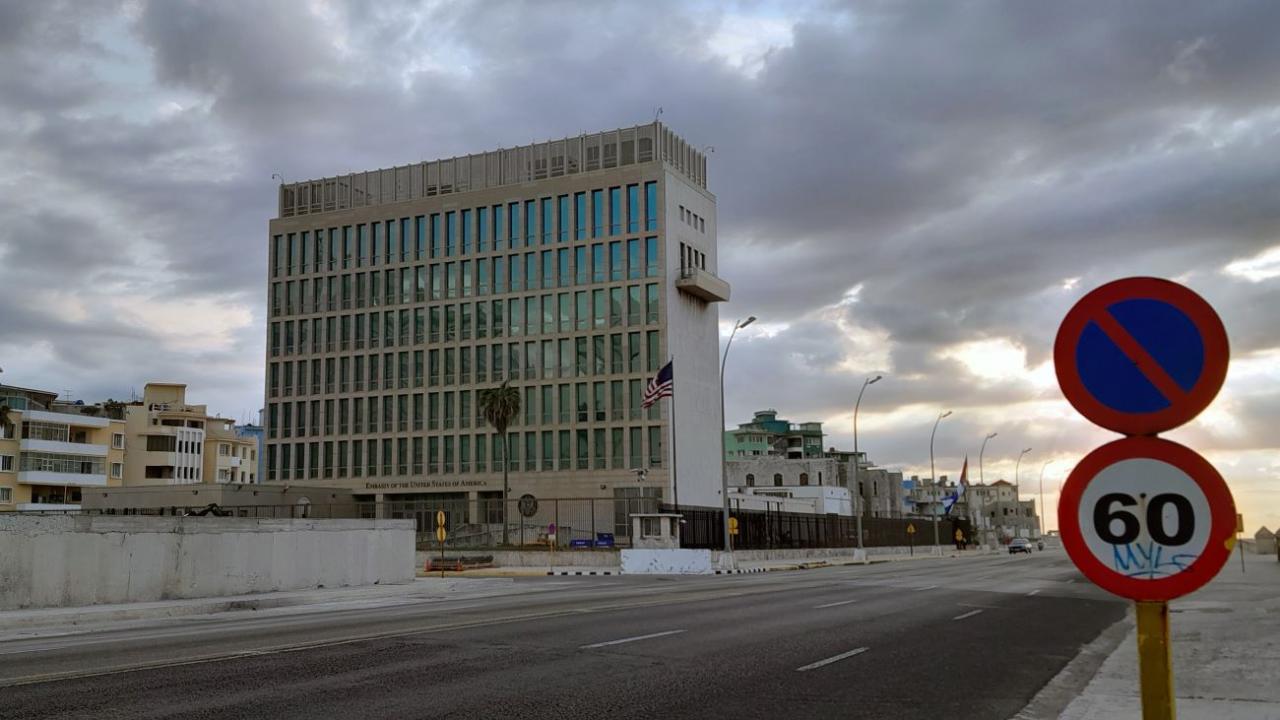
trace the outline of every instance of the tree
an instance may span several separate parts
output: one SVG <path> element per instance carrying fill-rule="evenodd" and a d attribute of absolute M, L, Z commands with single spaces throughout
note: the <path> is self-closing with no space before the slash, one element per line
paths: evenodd
<path fill-rule="evenodd" d="M 509 540 L 508 529 L 508 500 L 509 486 L 508 482 L 509 448 L 507 429 L 510 422 L 520 413 L 521 399 L 519 391 L 504 381 L 501 386 L 480 391 L 478 402 L 485 419 L 501 437 L 503 445 L 502 544 L 507 545 Z"/>
<path fill-rule="evenodd" d="M 11 411 L 10 407 L 6 404 L 0 405 L 0 431 L 7 431 L 0 435 L 6 435 L 10 424 L 9 421 L 9 415 Z"/>

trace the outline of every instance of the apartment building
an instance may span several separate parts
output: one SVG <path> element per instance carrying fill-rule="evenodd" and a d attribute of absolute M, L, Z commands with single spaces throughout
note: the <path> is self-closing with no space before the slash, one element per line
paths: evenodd
<path fill-rule="evenodd" d="M 253 484 L 258 482 L 258 439 L 236 432 L 234 420 L 209 415 L 206 405 L 187 404 L 186 385 L 177 383 L 149 383 L 145 386 L 142 401 L 126 404 L 123 409 L 125 439 L 125 486 L 219 483 Z"/>
<path fill-rule="evenodd" d="M 481 416 L 480 391 L 508 382 L 521 393 L 522 409 L 509 430 L 512 497 L 676 497 L 671 474 L 672 456 L 679 456 L 678 494 L 681 504 L 719 506 L 718 302 L 729 299 L 729 285 L 716 276 L 716 198 L 708 191 L 706 157 L 658 122 L 647 125 L 391 168 L 279 186 L 279 216 L 270 221 L 265 418 L 266 480 L 350 488 L 363 500 L 483 500 L 502 496 L 503 443 Z M 640 407 L 644 386 L 672 358 L 677 422 L 673 443 L 668 399 L 649 409 Z"/>
<path fill-rule="evenodd" d="M 724 433 L 726 459 L 731 459 L 752 456 L 775 456 L 793 459 L 824 457 L 822 422 L 793 423 L 784 419 L 778 419 L 776 409 L 755 411 L 752 420 Z"/>
<path fill-rule="evenodd" d="M 78 510 L 84 489 L 117 486 L 123 483 L 125 438 L 124 421 L 105 416 L 101 407 L 59 402 L 55 392 L 0 385 L 0 510 Z"/>

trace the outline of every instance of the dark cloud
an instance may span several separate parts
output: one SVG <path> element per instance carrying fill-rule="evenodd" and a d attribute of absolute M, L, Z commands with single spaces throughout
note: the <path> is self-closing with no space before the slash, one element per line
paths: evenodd
<path fill-rule="evenodd" d="M 697 146 L 711 145 L 711 188 L 719 198 L 720 271 L 735 287 L 724 317 L 756 314 L 773 335 L 747 333 L 735 345 L 726 382 L 731 422 L 769 404 L 796 420 L 845 416 L 866 373 L 887 373 L 863 407 L 871 422 L 920 407 L 923 429 L 897 427 L 874 439 L 879 456 L 916 468 L 927 460 L 927 426 L 935 405 L 957 409 L 946 425 L 945 456 L 954 465 L 998 420 L 1002 439 L 1074 453 L 1098 438 L 1080 421 L 1049 422 L 1027 409 L 1058 394 L 1026 378 L 999 382 L 975 376 L 941 351 L 956 343 L 1004 339 L 1024 349 L 1031 368 L 1045 363 L 1058 319 L 1089 287 L 1129 273 L 1182 277 L 1220 308 L 1238 354 L 1255 353 L 1278 345 L 1268 309 L 1280 304 L 1280 282 L 1246 282 L 1221 268 L 1277 244 L 1280 174 L 1280 45 L 1272 40 L 1280 9 L 1275 3 L 826 3 L 817 5 L 541 2 L 322 4 L 177 1 L 119 4 L 0 3 L 0 153 L 0 285 L 22 290 L 0 316 L 0 353 L 36 347 L 53 359 L 27 384 L 54 383 L 74 368 L 95 391 L 187 375 L 192 361 L 207 369 L 207 388 L 234 413 L 260 403 L 266 221 L 275 213 L 273 172 L 295 180 L 483 150 L 647 121 L 661 105 L 665 122 Z M 24 296 L 58 276 L 97 311 L 103 299 L 132 296 L 182 308 L 215 302 L 253 319 L 214 348 L 175 348 L 160 329 L 144 330 L 92 312 L 83 320 Z M 740 72 L 707 44 L 738 14 L 791 24 L 791 40 L 771 49 L 754 73 Z M 1196 439 L 1241 450 L 1274 445 L 1253 428 L 1280 418 L 1273 396 L 1234 397 L 1243 434 L 1202 427 Z M 99 348 L 97 371 L 80 361 L 87 343 Z M 832 443 L 848 444 L 849 429 L 833 427 Z"/>

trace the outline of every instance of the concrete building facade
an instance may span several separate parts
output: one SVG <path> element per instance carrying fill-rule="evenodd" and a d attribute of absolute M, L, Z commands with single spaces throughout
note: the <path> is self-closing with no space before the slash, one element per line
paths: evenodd
<path fill-rule="evenodd" d="M 186 385 L 177 383 L 148 383 L 144 389 L 143 401 L 124 405 L 125 435 L 125 486 L 224 483 L 253 484 L 259 482 L 257 439 L 236 433 L 234 420 L 208 415 L 207 406 L 187 404 Z"/>
<path fill-rule="evenodd" d="M 706 158 L 658 122 L 647 125 L 441 160 L 280 186 L 278 217 L 270 220 L 265 419 L 266 480 L 350 488 L 362 500 L 489 500 L 502 496 L 502 441 L 482 419 L 480 391 L 508 382 L 521 393 L 522 410 L 508 430 L 512 497 L 677 497 L 671 474 L 672 457 L 678 457 L 678 500 L 685 505 L 719 506 L 718 303 L 729 298 L 729 285 L 716 276 L 716 199 L 707 189 Z M 646 410 L 640 405 L 646 383 L 669 360 L 673 360 L 677 428 L 672 449 L 669 400 Z"/>
<path fill-rule="evenodd" d="M 67 510 L 79 508 L 82 495 L 87 489 L 120 486 L 124 478 L 125 430 L 123 421 L 105 416 L 100 407 L 58 402 L 57 393 L 0 384 L 0 510 Z"/>

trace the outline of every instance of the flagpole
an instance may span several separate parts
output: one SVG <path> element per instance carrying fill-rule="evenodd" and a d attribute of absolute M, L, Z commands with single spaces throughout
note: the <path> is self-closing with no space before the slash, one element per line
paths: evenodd
<path fill-rule="evenodd" d="M 671 472 L 674 506 L 676 513 L 680 512 L 678 492 L 677 461 L 676 434 L 675 428 L 676 420 L 676 407 L 674 395 L 674 360 L 672 356 L 668 361 L 672 368 L 672 394 L 669 399 L 670 401 L 670 419 L 669 428 L 671 436 L 670 442 L 672 463 Z"/>

